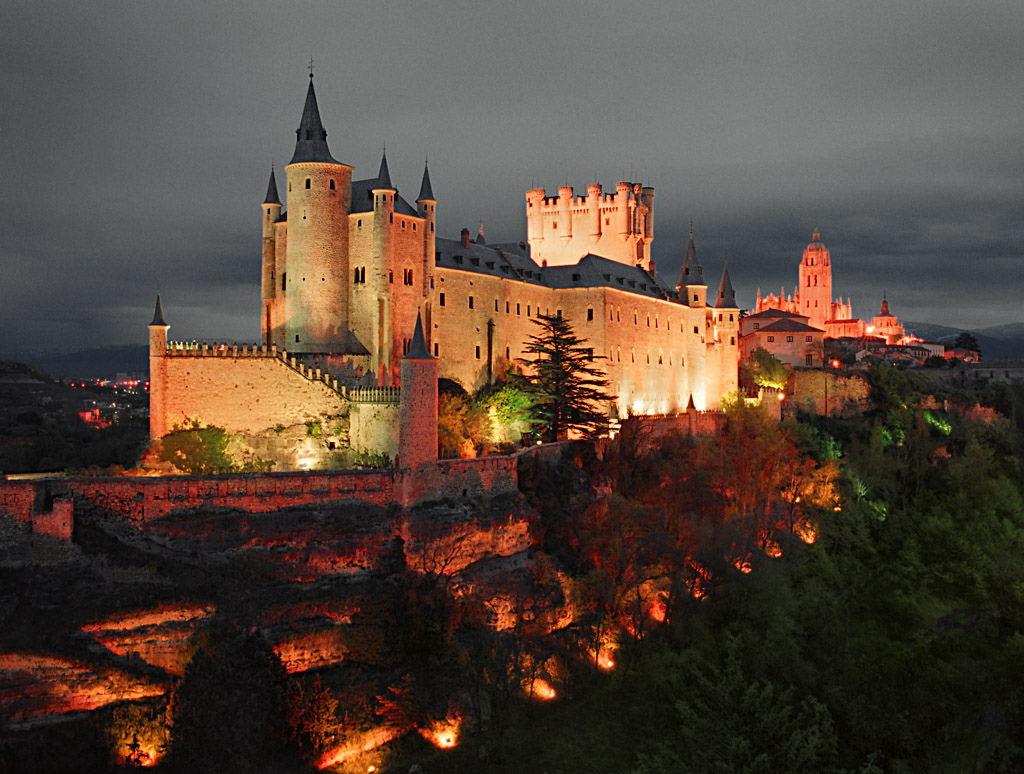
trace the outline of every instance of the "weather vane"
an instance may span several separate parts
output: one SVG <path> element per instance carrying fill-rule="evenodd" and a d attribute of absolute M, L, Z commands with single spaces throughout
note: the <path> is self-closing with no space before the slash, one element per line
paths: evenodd
<path fill-rule="evenodd" d="M 309 61 L 309 65 L 308 67 L 310 75 L 309 76 L 312 80 L 313 76 L 314 64 L 314 60 L 312 56 L 311 56 Z"/>

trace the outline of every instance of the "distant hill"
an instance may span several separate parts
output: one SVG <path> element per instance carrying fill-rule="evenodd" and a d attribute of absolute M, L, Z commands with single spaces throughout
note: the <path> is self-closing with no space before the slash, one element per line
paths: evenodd
<path fill-rule="evenodd" d="M 1024 359 L 1024 323 L 1013 323 L 983 328 L 975 330 L 920 322 L 904 321 L 903 324 L 906 330 L 928 341 L 951 343 L 960 333 L 965 331 L 975 336 L 981 348 L 983 359 L 1007 358 L 1016 359 Z"/>
<path fill-rule="evenodd" d="M 16 361 L 36 365 L 55 377 L 90 379 L 112 378 L 119 373 L 149 373 L 148 346 L 132 346 L 109 347 L 80 351 L 62 353 L 42 352 L 0 352 L 0 359 Z"/>

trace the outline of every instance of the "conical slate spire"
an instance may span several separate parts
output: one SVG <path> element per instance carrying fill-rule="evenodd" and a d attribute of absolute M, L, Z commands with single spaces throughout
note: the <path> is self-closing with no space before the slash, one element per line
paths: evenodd
<path fill-rule="evenodd" d="M 379 170 L 375 186 L 375 189 L 380 189 L 395 190 L 391 182 L 385 149 L 383 152 Z"/>
<path fill-rule="evenodd" d="M 436 201 L 432 191 L 431 180 L 430 182 L 429 171 L 427 164 L 425 164 L 421 185 L 417 201 Z"/>
<path fill-rule="evenodd" d="M 891 316 L 891 315 L 886 295 L 887 294 L 883 293 L 883 299 L 880 312 L 880 316 Z"/>
<path fill-rule="evenodd" d="M 420 360 L 429 359 L 433 359 L 426 347 L 421 318 L 418 312 L 413 338 L 408 352 L 403 359 Z"/>
<path fill-rule="evenodd" d="M 726 266 L 723 271 L 720 287 L 718 291 L 716 306 L 718 308 L 736 308 L 735 293 L 731 281 L 727 266 Z"/>
<path fill-rule="evenodd" d="M 481 220 L 479 227 L 478 234 L 476 238 L 476 244 L 482 245 L 486 244 L 486 241 L 484 233 L 483 224 Z"/>
<path fill-rule="evenodd" d="M 693 239 L 693 232 L 691 227 L 689 240 L 685 255 L 683 269 L 682 268 L 681 286 L 694 285 L 707 285 L 703 277 L 703 271 L 697 259 L 695 247 Z"/>
<path fill-rule="evenodd" d="M 310 81 L 299 127 L 296 131 L 297 139 L 294 155 L 289 163 L 314 162 L 339 163 L 331 155 L 326 141 L 327 134 L 323 127 L 319 112 L 311 73 Z"/>
<path fill-rule="evenodd" d="M 150 325 L 153 326 L 166 326 L 167 324 L 163 317 L 160 296 L 158 292 L 156 299 L 155 310 L 153 319 Z"/>
<path fill-rule="evenodd" d="M 274 168 L 272 165 L 266 197 L 263 203 L 281 205 L 282 203 L 280 200 L 276 183 Z"/>

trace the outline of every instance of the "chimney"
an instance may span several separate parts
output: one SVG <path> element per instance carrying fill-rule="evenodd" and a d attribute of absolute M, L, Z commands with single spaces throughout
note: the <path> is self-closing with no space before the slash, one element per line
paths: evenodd
<path fill-rule="evenodd" d="M 468 248 L 470 243 L 469 234 L 469 228 L 463 228 L 461 232 L 461 240 L 462 246 Z"/>

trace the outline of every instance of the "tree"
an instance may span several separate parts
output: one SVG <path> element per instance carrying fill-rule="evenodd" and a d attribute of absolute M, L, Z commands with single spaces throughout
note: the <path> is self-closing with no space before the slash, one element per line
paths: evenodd
<path fill-rule="evenodd" d="M 741 376 L 744 382 L 750 382 L 759 387 L 765 387 L 785 390 L 788 380 L 789 372 L 785 365 L 773 355 L 763 348 L 759 347 L 751 354 L 749 358 L 741 363 Z"/>
<path fill-rule="evenodd" d="M 970 350 L 981 354 L 981 348 L 975 336 L 965 331 L 958 334 L 953 343 L 953 348 Z"/>
<path fill-rule="evenodd" d="M 606 405 L 615 398 L 607 390 L 608 383 L 602 370 L 592 365 L 596 357 L 592 349 L 584 346 L 585 340 L 576 336 L 568 319 L 558 316 L 541 315 L 533 321 L 540 328 L 540 332 L 528 338 L 524 352 L 527 356 L 516 361 L 527 369 L 524 388 L 534 399 L 532 415 L 542 429 L 542 436 L 551 441 L 565 438 L 570 430 L 578 431 L 585 436 L 596 434 L 607 425 Z"/>

